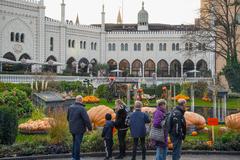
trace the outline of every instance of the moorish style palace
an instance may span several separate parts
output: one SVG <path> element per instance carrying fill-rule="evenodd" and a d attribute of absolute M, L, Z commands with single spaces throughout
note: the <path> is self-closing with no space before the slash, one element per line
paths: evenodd
<path fill-rule="evenodd" d="M 88 72 L 90 67 L 97 64 L 108 64 L 111 70 L 120 69 L 118 70 L 128 71 L 127 75 L 150 77 L 155 73 L 160 77 L 179 77 L 183 76 L 185 72 L 195 70 L 213 73 L 215 70 L 215 60 L 213 55 L 206 51 L 204 43 L 197 45 L 198 53 L 193 49 L 196 45 L 185 41 L 183 37 L 188 33 L 196 31 L 195 25 L 172 25 L 156 23 L 151 24 L 148 20 L 149 18 L 148 12 L 144 9 L 144 2 L 141 9 L 137 15 L 137 24 L 126 24 L 122 23 L 121 14 L 117 16 L 117 23 L 113 24 L 105 23 L 105 11 L 103 5 L 101 16 L 101 24 L 83 25 L 79 23 L 78 16 L 76 22 L 65 19 L 65 4 L 63 0 L 61 6 L 61 21 L 46 17 L 45 10 L 44 0 L 0 0 L 0 56 L 2 60 L 16 61 L 16 63 L 27 63 L 31 64 L 30 70 L 33 72 L 45 69 L 50 66 L 55 66 L 54 71 L 60 73 L 64 71 L 77 72 L 81 70 Z M 1 70 L 10 72 L 16 69 L 11 65 L 1 62 Z"/>

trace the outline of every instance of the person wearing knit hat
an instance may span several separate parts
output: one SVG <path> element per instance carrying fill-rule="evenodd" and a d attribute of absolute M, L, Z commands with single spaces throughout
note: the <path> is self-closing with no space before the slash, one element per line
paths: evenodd
<path fill-rule="evenodd" d="M 184 117 L 186 106 L 187 101 L 184 99 L 180 99 L 176 102 L 178 102 L 178 106 L 175 107 L 172 112 L 169 119 L 169 132 L 170 138 L 173 144 L 173 147 L 172 160 L 180 160 L 181 156 L 182 145 L 182 141 L 185 139 L 186 133 L 186 121 Z"/>

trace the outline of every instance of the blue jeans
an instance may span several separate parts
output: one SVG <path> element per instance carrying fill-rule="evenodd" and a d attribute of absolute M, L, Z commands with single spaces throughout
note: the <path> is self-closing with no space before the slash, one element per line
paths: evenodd
<path fill-rule="evenodd" d="M 173 145 L 173 147 L 172 160 L 180 160 L 181 156 L 182 144 L 182 139 L 180 138 L 171 138 Z"/>
<path fill-rule="evenodd" d="M 72 154 L 72 159 L 75 160 L 80 160 L 80 146 L 83 138 L 83 134 L 72 134 L 73 139 Z"/>
<path fill-rule="evenodd" d="M 167 147 L 160 147 L 158 146 L 156 150 L 156 160 L 166 160 L 167 154 Z"/>

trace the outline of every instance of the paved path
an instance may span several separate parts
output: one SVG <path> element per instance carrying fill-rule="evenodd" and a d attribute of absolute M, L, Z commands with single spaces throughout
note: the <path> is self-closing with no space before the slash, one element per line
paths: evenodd
<path fill-rule="evenodd" d="M 181 159 L 182 160 L 240 160 L 240 156 L 236 155 L 237 156 L 220 155 L 183 155 Z M 82 158 L 82 160 L 102 160 L 105 158 L 89 158 L 86 157 Z M 153 156 L 149 156 L 148 155 L 147 160 L 155 160 Z M 131 158 L 129 157 L 125 158 L 123 159 L 125 160 L 131 160 Z M 65 159 L 54 159 L 57 160 L 70 160 L 72 159 L 68 159 L 64 158 Z M 171 160 L 171 156 L 169 155 L 167 159 L 167 160 Z M 138 155 L 137 160 L 141 160 L 141 157 L 139 156 Z"/>

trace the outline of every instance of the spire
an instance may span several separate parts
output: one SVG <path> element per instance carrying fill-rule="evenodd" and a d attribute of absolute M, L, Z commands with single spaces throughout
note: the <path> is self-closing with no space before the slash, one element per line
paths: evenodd
<path fill-rule="evenodd" d="M 75 24 L 77 25 L 81 24 L 79 22 L 79 17 L 77 13 L 77 16 Z"/>
<path fill-rule="evenodd" d="M 119 9 L 117 20 L 117 24 L 122 24 L 122 19 L 120 10 Z"/>
<path fill-rule="evenodd" d="M 144 11 L 144 1 L 142 1 L 142 8 Z"/>

